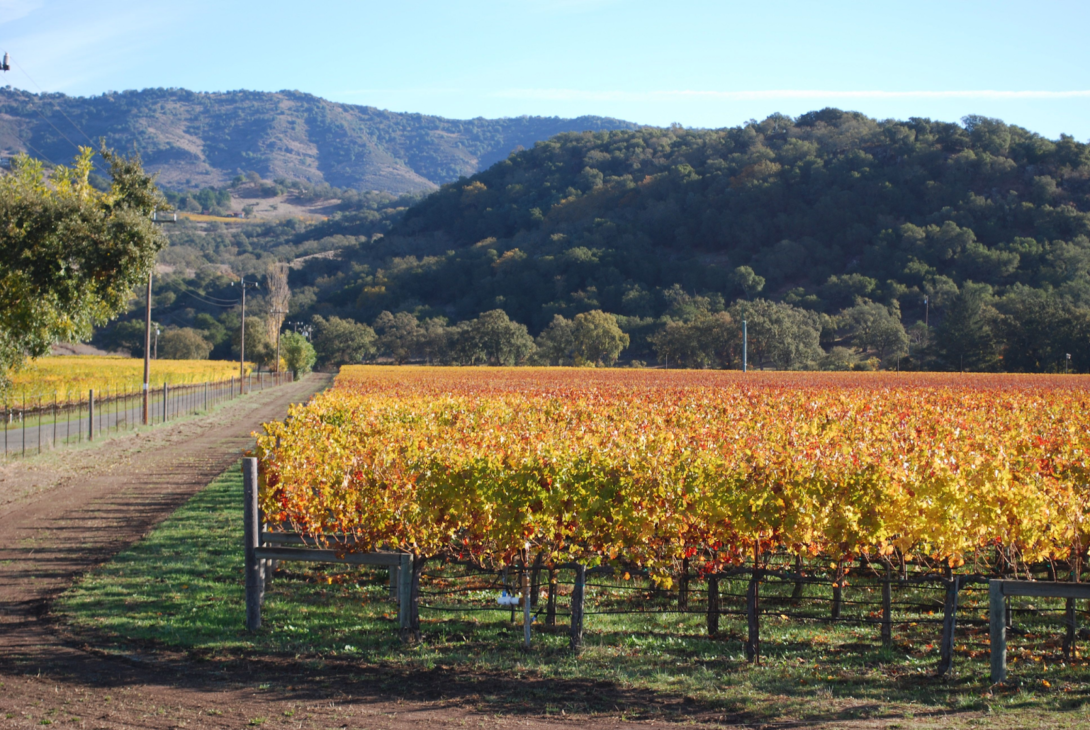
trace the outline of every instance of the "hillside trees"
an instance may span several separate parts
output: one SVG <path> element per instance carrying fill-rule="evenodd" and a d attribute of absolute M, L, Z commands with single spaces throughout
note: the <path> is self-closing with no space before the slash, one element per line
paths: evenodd
<path fill-rule="evenodd" d="M 823 353 L 820 346 L 821 318 L 818 314 L 782 303 L 759 299 L 751 302 L 743 301 L 736 302 L 730 309 L 730 315 L 737 322 L 746 321 L 748 332 L 748 356 L 757 367 L 770 365 L 778 369 L 804 369 L 813 366 Z"/>
<path fill-rule="evenodd" d="M 282 335 L 281 342 L 281 350 L 286 368 L 293 373 L 293 378 L 298 379 L 300 375 L 310 372 L 317 359 L 317 354 L 315 349 L 304 335 L 294 332 L 287 332 Z"/>
<path fill-rule="evenodd" d="M 348 364 L 358 364 L 375 354 L 376 333 L 370 326 L 334 316 L 327 319 L 316 314 L 312 319 L 314 347 L 318 364 L 322 367 L 332 368 Z M 295 372 L 298 368 L 287 365 Z"/>
<path fill-rule="evenodd" d="M 630 343 L 630 337 L 620 329 L 615 316 L 598 310 L 577 314 L 573 320 L 569 320 L 558 314 L 537 339 L 535 357 L 541 363 L 559 365 L 613 365 Z"/>
<path fill-rule="evenodd" d="M 43 356 L 55 342 L 88 340 L 94 328 L 125 311 L 133 288 L 145 281 L 157 253 L 167 242 L 150 219 L 151 210 L 167 207 L 152 178 L 143 171 L 139 158 L 121 156 L 104 147 L 99 151 L 109 166 L 111 179 L 108 190 L 100 192 L 89 183 L 93 151 L 83 147 L 71 167 L 58 167 L 47 175 L 41 163 L 20 155 L 13 158 L 10 173 L 0 177 L 0 387 L 6 387 L 9 370 L 20 366 L 27 357 Z"/>
<path fill-rule="evenodd" d="M 199 330 L 192 328 L 167 328 L 160 337 L 158 345 L 160 357 L 164 359 L 191 360 L 201 360 L 208 359 L 210 353 L 213 348 L 213 344 L 204 338 Z"/>

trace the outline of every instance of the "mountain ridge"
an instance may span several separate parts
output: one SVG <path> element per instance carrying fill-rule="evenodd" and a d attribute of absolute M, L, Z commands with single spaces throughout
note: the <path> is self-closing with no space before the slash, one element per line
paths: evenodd
<path fill-rule="evenodd" d="M 163 88 L 108 93 L 92 97 L 31 93 L 8 87 L 0 89 L 0 157 L 24 152 L 60 163 L 73 157 L 73 145 L 103 138 L 115 149 L 139 151 L 148 170 L 159 174 L 163 187 L 182 191 L 224 186 L 240 173 L 255 172 L 267 179 L 282 178 L 338 187 L 387 192 L 395 194 L 427 192 L 503 160 L 513 151 L 563 132 L 635 129 L 640 125 L 606 117 L 525 117 L 459 120 L 424 114 L 395 112 L 368 106 L 334 102 L 300 91 L 258 92 L 254 91 L 202 92 Z"/>

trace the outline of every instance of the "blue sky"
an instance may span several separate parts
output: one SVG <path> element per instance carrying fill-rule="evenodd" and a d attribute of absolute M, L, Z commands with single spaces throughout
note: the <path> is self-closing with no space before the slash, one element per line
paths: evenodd
<path fill-rule="evenodd" d="M 9 51 L 16 64 L 0 84 L 77 95 L 150 87 L 182 87 L 200 91 L 296 89 L 337 101 L 452 117 L 597 114 L 657 125 L 728 127 L 777 112 L 794 115 L 830 105 L 882 118 L 922 116 L 954 122 L 969 113 L 997 117 L 1052 137 L 1065 133 L 1090 141 L 1090 46 L 1084 38 L 1090 23 L 1090 2 L 1036 0 L 1032 2 L 973 1 L 857 2 L 709 2 L 614 0 L 528 0 L 444 2 L 289 2 L 73 0 L 0 0 L 0 51 Z"/>

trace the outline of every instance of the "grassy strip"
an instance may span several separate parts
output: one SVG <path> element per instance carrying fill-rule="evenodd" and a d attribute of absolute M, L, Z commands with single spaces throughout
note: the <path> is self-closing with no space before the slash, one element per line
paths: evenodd
<path fill-rule="evenodd" d="M 518 650 L 522 630 L 503 612 L 459 610 L 448 612 L 424 611 L 425 642 L 418 647 L 405 647 L 397 641 L 396 606 L 388 601 L 385 570 L 291 563 L 277 574 L 263 612 L 265 629 L 252 636 L 243 630 L 241 476 L 237 467 L 226 472 L 145 539 L 87 577 L 60 599 L 56 607 L 72 626 L 123 652 L 137 643 L 150 642 L 212 655 L 260 654 L 383 665 L 398 671 L 456 667 L 461 672 L 611 684 L 626 691 L 652 690 L 662 697 L 689 697 L 710 711 L 726 711 L 764 720 L 916 719 L 962 711 L 970 724 L 988 712 L 988 726 L 1035 724 L 1048 712 L 1050 725 L 1090 722 L 1090 688 L 1085 661 L 1065 667 L 1044 627 L 1012 646 L 1012 687 L 989 688 L 987 651 L 972 650 L 986 637 L 986 627 L 958 630 L 962 647 L 952 679 L 936 680 L 931 677 L 937 658 L 938 630 L 926 612 L 900 616 L 893 647 L 880 647 L 876 626 L 803 622 L 776 614 L 771 602 L 762 622 L 763 664 L 754 668 L 743 661 L 744 624 L 739 616 L 722 616 L 720 637 L 707 638 L 701 614 L 589 615 L 585 651 L 577 658 L 568 653 L 565 633 L 537 632 L 531 654 Z M 587 611 L 669 605 L 670 595 L 658 597 L 631 581 L 594 579 Z M 495 606 L 496 591 L 480 578 L 473 593 L 428 595 L 424 601 L 471 610 Z M 443 591 L 466 583 L 458 569 L 434 565 L 424 590 Z M 922 592 L 897 598 L 919 603 L 935 596 Z M 743 584 L 725 582 L 723 593 L 741 593 Z M 966 595 L 967 608 L 987 597 Z M 692 605 L 699 610 L 703 594 L 693 593 Z M 860 588 L 855 600 L 874 600 Z M 562 595 L 558 609 L 566 612 L 567 598 Z M 542 697 L 543 710 L 557 709 Z"/>

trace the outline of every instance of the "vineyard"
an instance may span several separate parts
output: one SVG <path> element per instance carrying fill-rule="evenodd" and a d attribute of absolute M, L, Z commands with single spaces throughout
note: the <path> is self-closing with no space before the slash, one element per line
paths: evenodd
<path fill-rule="evenodd" d="M 428 559 L 462 564 L 476 571 L 546 569 L 555 583 L 556 569 L 577 565 L 625 580 L 645 577 L 656 591 L 677 590 L 683 604 L 690 579 L 706 582 L 710 632 L 718 581 L 748 575 L 747 603 L 755 604 L 762 579 L 797 585 L 828 579 L 836 613 L 847 585 L 881 578 L 888 585 L 935 580 L 956 587 L 994 576 L 1080 580 L 1087 543 L 1089 380 L 1082 377 L 879 373 L 836 374 L 350 367 L 343 370 L 333 389 L 292 410 L 286 422 L 268 423 L 259 442 L 263 513 L 271 528 L 295 531 L 344 552 L 394 549 L 412 552 L 414 585 Z M 1067 601 L 1068 638 L 1074 635 L 1074 601 Z"/>
<path fill-rule="evenodd" d="M 100 394 L 118 394 L 141 391 L 143 381 L 143 360 L 135 358 L 92 356 L 66 356 L 41 358 L 31 361 L 22 369 L 12 373 L 12 388 L 7 399 L 13 406 L 25 399 L 26 405 L 34 405 L 40 400 L 44 403 L 52 403 L 55 397 L 60 404 L 87 397 L 88 390 L 93 390 Z M 230 361 L 188 360 L 152 360 L 150 378 L 152 386 L 171 385 L 186 385 L 223 380 L 238 375 L 239 363 Z M 253 367 L 247 363 L 247 373 Z"/>

